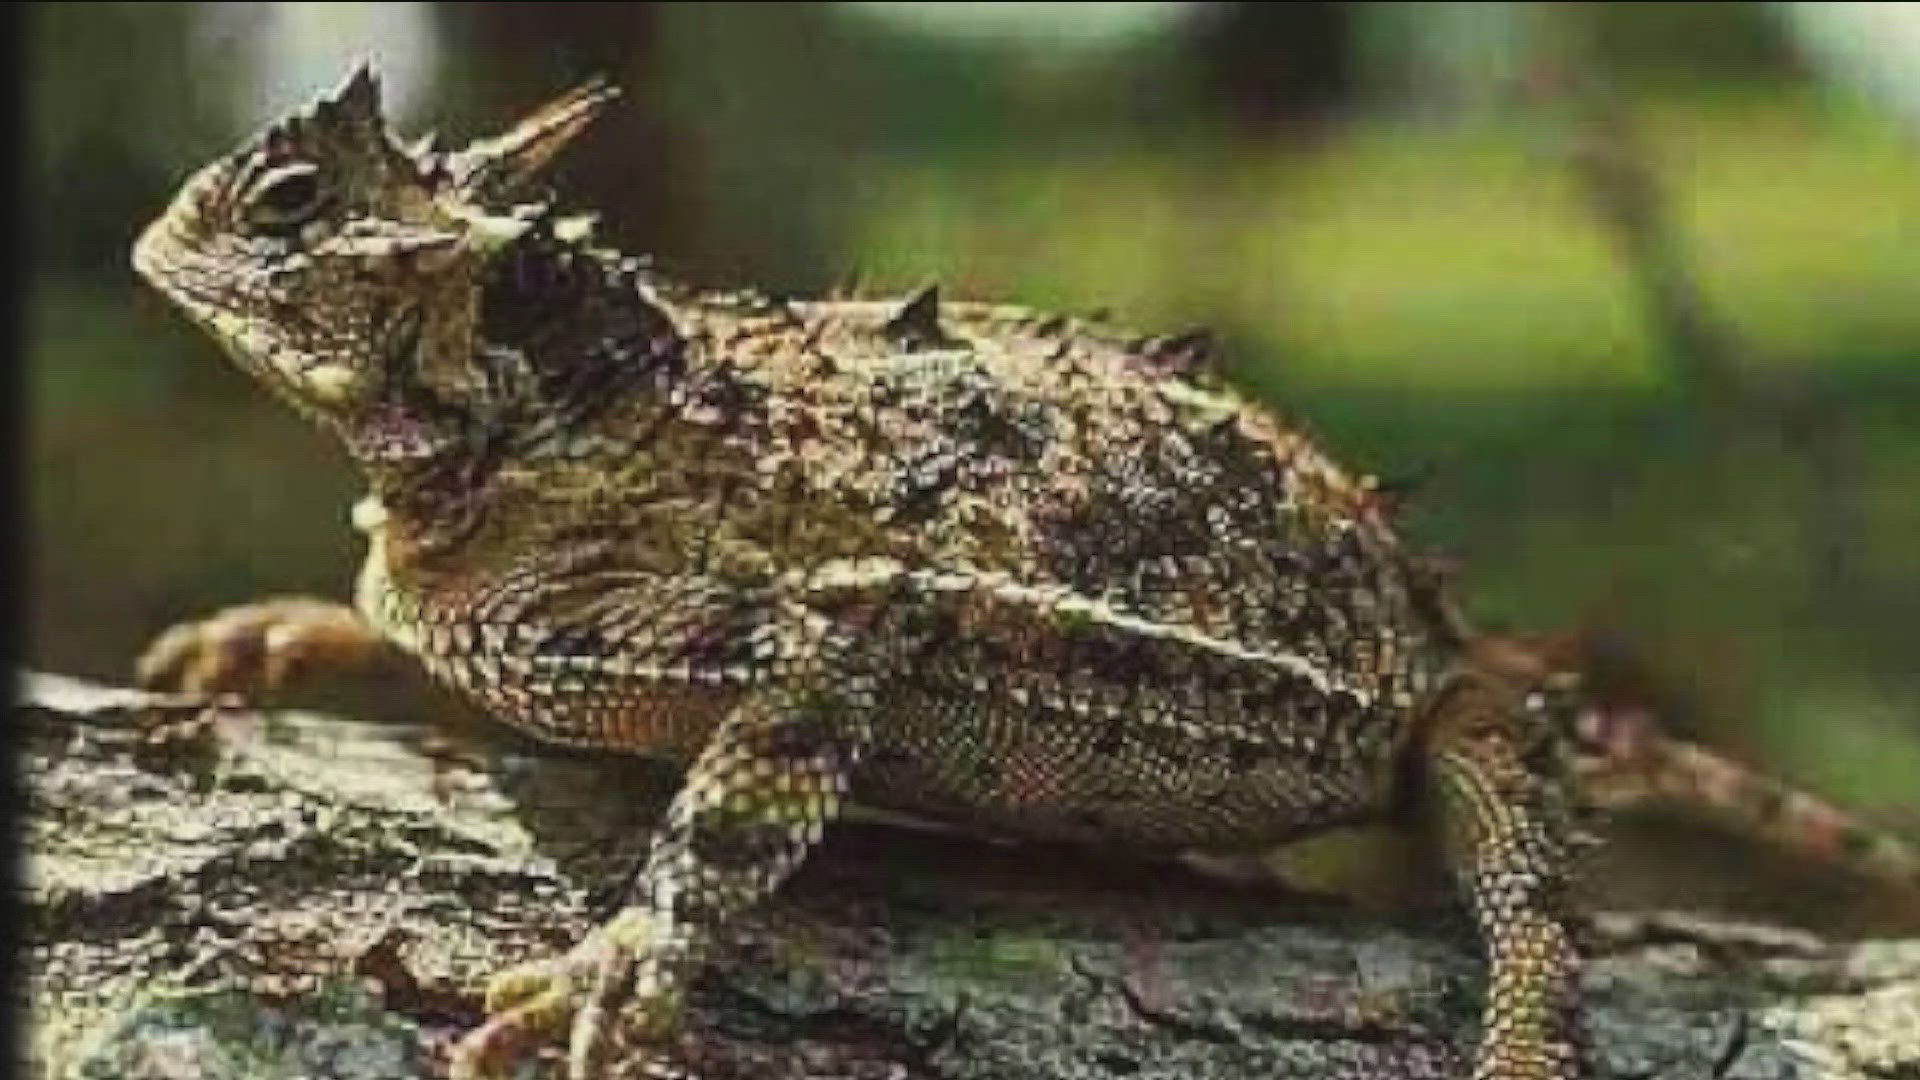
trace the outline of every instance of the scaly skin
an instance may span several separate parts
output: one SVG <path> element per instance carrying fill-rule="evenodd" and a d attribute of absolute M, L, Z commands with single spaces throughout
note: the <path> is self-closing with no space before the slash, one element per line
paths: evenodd
<path fill-rule="evenodd" d="M 689 770 L 624 911 L 564 957 L 497 981 L 486 1022 L 457 1047 L 455 1076 L 492 1075 L 530 1043 L 571 1024 L 570 1074 L 596 1074 L 617 1020 L 649 1039 L 670 1033 L 689 974 L 729 918 L 778 887 L 849 798 L 1004 832 L 1146 851 L 1245 850 L 1344 823 L 1427 810 L 1487 944 L 1492 981 L 1473 1076 L 1487 1080 L 1570 1080 L 1583 1075 L 1563 880 L 1570 836 L 1556 725 L 1538 706 L 1539 670 L 1489 659 L 1461 638 L 1420 563 L 1404 552 L 1370 486 L 1335 467 L 1309 439 L 1222 387 L 1197 365 L 1198 339 L 1136 339 L 1084 321 L 917 296 L 904 303 L 787 303 L 682 290 L 522 196 L 531 175 L 610 95 L 590 86 L 496 137 L 451 154 L 394 142 L 364 70 L 333 95 L 200 172 L 136 244 L 135 266 L 273 390 L 344 441 L 371 489 L 354 518 L 370 542 L 356 608 L 256 609 L 245 633 L 182 631 L 157 645 L 147 670 L 208 688 L 272 676 L 273 664 L 225 665 L 204 655 L 238 639 L 310 642 L 308 662 L 394 645 L 505 719 L 554 742 L 669 756 Z"/>

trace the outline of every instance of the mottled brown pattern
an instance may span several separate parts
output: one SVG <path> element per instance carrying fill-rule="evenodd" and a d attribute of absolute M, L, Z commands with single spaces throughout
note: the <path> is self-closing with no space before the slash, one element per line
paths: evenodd
<path fill-rule="evenodd" d="M 572 1075 L 597 1072 L 616 1012 L 656 1037 L 669 1029 L 687 977 L 721 927 L 795 867 L 849 794 L 989 830 L 1145 849 L 1245 849 L 1341 823 L 1430 806 L 1491 952 L 1493 984 L 1477 1078 L 1570 1080 L 1581 1073 L 1561 887 L 1567 831 L 1547 725 L 1529 702 L 1533 674 L 1475 664 L 1365 482 L 1339 469 L 1307 438 L 1212 379 L 1199 337 L 1135 338 L 1101 324 L 1011 308 L 943 302 L 931 289 L 904 300 L 793 303 L 677 287 L 529 194 L 528 178 L 609 96 L 589 86 L 465 151 L 404 148 L 387 133 L 372 78 L 366 74 L 202 172 L 136 245 L 135 266 L 274 389 L 344 440 L 370 484 L 355 518 L 371 545 L 356 597 L 366 630 L 512 722 L 553 741 L 675 757 L 689 770 L 626 910 L 560 961 L 504 979 L 488 1004 L 497 1014 L 455 1053 L 456 1076 L 494 1071 L 537 1033 L 573 1023 Z"/>

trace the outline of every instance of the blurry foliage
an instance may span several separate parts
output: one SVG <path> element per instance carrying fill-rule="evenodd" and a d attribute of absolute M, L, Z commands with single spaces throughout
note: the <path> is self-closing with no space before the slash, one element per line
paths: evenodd
<path fill-rule="evenodd" d="M 211 43 L 194 39 L 191 7 L 169 3 L 34 4 L 29 13 L 27 154 L 25 162 L 29 196 L 36 208 L 65 212 L 28 214 L 36 268 L 101 275 L 108 269 L 100 260 L 109 257 L 114 268 L 123 267 L 135 224 L 151 214 L 147 193 L 165 187 L 182 158 L 223 130 L 229 90 L 222 76 L 232 75 Z M 133 51 L 142 42 L 164 47 Z"/>
<path fill-rule="evenodd" d="M 1106 308 L 1149 331 L 1209 322 L 1224 331 L 1235 376 L 1320 433 L 1347 462 L 1392 476 L 1432 471 L 1408 513 L 1408 531 L 1466 564 L 1465 592 L 1480 617 L 1531 629 L 1590 629 L 1620 642 L 1712 740 L 1843 797 L 1920 817 L 1920 689 L 1909 616 L 1920 607 L 1920 370 L 1920 153 L 1893 124 L 1806 83 L 1779 26 L 1758 4 L 1583 5 L 1569 16 L 1632 103 L 1706 298 L 1752 350 L 1746 361 L 1786 375 L 1846 425 L 1845 454 L 1817 461 L 1784 423 L 1723 423 L 1682 396 L 1617 251 L 1557 155 L 1563 132 L 1501 91 L 1456 96 L 1404 59 L 1420 42 L 1429 5 L 1215 5 L 1148 38 L 1081 53 L 929 36 L 842 8 L 809 4 L 435 5 L 442 55 L 433 109 L 451 136 L 468 137 L 596 70 L 611 73 L 629 94 L 555 181 L 570 203 L 603 209 L 623 247 L 653 251 L 697 280 L 807 293 L 860 281 L 877 292 L 940 278 L 951 292 L 1075 310 Z M 240 51 L 207 37 L 190 4 L 34 5 L 27 160 L 33 243 L 30 321 L 31 660 L 79 673 L 120 675 L 146 637 L 171 620 L 274 591 L 346 592 L 358 553 L 344 514 L 355 484 L 339 452 L 239 376 L 125 270 L 127 246 L 184 174 L 229 143 Z M 1452 54 L 1461 71 L 1536 31 L 1498 5 L 1466 5 L 1499 32 Z M 1493 106 L 1442 115 L 1430 107 L 1443 98 Z"/>
<path fill-rule="evenodd" d="M 1781 20 L 1767 16 L 1763 4 L 1715 4 L 1670 0 L 1625 4 L 1580 0 L 1575 18 L 1607 67 L 1643 87 L 1699 92 L 1743 85 L 1777 88 L 1780 79 L 1800 66 Z"/>

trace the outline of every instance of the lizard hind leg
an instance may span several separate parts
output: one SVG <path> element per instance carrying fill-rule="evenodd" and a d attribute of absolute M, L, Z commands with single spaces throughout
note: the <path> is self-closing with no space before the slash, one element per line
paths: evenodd
<path fill-rule="evenodd" d="M 1864 822 L 1822 799 L 1791 787 L 1699 745 L 1668 735 L 1652 714 L 1639 708 L 1610 708 L 1594 704 L 1577 717 L 1577 789 L 1581 798 L 1595 809 L 1613 814 L 1641 810 L 1661 811 L 1704 822 L 1844 874 L 1848 872 L 1878 886 L 1911 917 L 1920 917 L 1920 849 L 1900 838 Z"/>
<path fill-rule="evenodd" d="M 1578 958 L 1570 925 L 1569 872 L 1574 856 L 1574 828 L 1565 781 L 1558 775 L 1551 727 L 1527 706 L 1524 691 L 1496 676 L 1468 669 L 1453 673 L 1440 689 L 1426 718 L 1424 751 L 1429 802 L 1435 812 L 1447 862 L 1468 905 L 1486 951 L 1490 974 L 1472 1080 L 1579 1080 L 1587 1075 L 1584 1061 L 1585 1036 L 1578 1005 Z"/>

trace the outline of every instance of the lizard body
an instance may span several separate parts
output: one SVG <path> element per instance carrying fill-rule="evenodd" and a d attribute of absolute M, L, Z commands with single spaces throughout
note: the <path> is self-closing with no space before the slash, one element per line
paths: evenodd
<path fill-rule="evenodd" d="M 1001 832 L 1155 851 L 1248 850 L 1346 822 L 1418 815 L 1431 823 L 1488 949 L 1490 978 L 1476 1080 L 1573 1080 L 1584 1075 L 1565 887 L 1571 838 L 1565 726 L 1542 703 L 1545 667 L 1467 636 L 1422 562 L 1401 545 L 1371 484 L 1341 470 L 1307 437 L 1234 394 L 1199 365 L 1197 338 L 1133 338 L 1101 323 L 990 305 L 943 303 L 932 289 L 900 302 L 794 302 L 692 291 L 592 240 L 589 227 L 524 196 L 530 178 L 612 95 L 591 85 L 458 152 L 400 145 L 389 132 L 366 70 L 194 177 L 136 245 L 134 265 L 271 389 L 341 438 L 371 489 L 354 516 L 370 544 L 352 612 L 307 601 L 269 603 L 165 634 L 142 664 L 148 679 L 204 689 L 273 681 L 287 664 L 359 657 L 387 642 L 507 720 L 553 742 L 673 757 L 689 769 L 624 910 L 562 959 L 502 975 L 488 997 L 492 1018 L 457 1048 L 454 1074 L 478 1077 L 570 1020 L 572 1076 L 598 1070 L 616 1012 L 644 1037 L 669 1033 L 688 977 L 728 919 L 778 886 L 849 798 Z"/>
<path fill-rule="evenodd" d="M 658 298 L 684 342 L 670 391 L 690 403 L 619 402 L 560 442 L 502 465 L 470 499 L 478 535 L 445 543 L 441 513 L 383 499 L 361 604 L 382 631 L 496 709 L 555 741 L 686 751 L 803 642 L 846 635 L 883 643 L 878 726 L 860 780 L 876 801 L 1059 838 L 1165 845 L 1252 840 L 1381 810 L 1407 730 L 1399 721 L 1435 676 L 1391 538 L 1359 490 L 1298 436 L 1276 429 L 1231 396 L 1138 378 L 1125 346 L 1080 332 L 1020 333 L 1021 313 L 949 306 L 942 327 L 958 347 L 900 354 L 881 304 L 739 307 Z M 677 699 L 653 724 L 619 731 L 664 694 Z M 1255 542 L 1277 525 L 1297 538 L 1280 552 Z M 1350 593 L 1341 610 L 1313 597 L 1314 582 Z M 1183 788 L 1193 806 L 1169 813 L 1163 804 Z M 489 631 L 515 644 L 474 648 Z M 1240 550 L 1217 548 L 1221 535 L 1245 538 Z"/>

